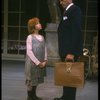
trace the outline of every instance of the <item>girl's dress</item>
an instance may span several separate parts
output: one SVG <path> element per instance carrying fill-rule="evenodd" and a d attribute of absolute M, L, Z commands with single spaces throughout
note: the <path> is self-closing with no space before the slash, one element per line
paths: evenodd
<path fill-rule="evenodd" d="M 25 67 L 25 71 L 26 81 L 26 85 L 29 86 L 37 86 L 39 84 L 44 82 L 44 76 L 46 76 L 46 68 L 44 67 L 45 68 L 40 68 L 39 66 L 35 64 L 36 63 L 32 61 L 30 57 L 26 54 Z M 34 55 L 38 60 L 38 61 L 43 62 L 45 59 L 45 51 L 46 53 L 45 48 L 45 40 L 44 39 L 41 41 L 40 41 L 33 35 L 29 36 L 31 37 L 31 40 L 32 44 L 31 42 L 32 47 L 32 51 Z M 35 59 L 34 57 L 34 61 L 37 61 Z"/>

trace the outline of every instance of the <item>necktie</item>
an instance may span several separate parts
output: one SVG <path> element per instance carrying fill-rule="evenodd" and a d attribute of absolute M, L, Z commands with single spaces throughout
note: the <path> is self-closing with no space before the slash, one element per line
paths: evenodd
<path fill-rule="evenodd" d="M 66 11 L 67 10 L 64 10 L 63 15 L 65 15 Z"/>

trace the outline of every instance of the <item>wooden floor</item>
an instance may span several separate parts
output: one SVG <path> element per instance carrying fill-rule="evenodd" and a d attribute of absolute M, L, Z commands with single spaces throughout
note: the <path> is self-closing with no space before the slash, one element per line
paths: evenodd
<path fill-rule="evenodd" d="M 2 100 L 27 100 L 26 97 L 27 99 L 27 94 L 25 85 L 24 70 L 24 62 L 22 61 L 2 61 Z M 54 68 L 52 67 L 47 67 L 47 76 L 45 77 L 45 81 L 44 83 L 39 85 L 37 88 L 37 96 L 44 98 L 42 99 L 45 100 L 53 100 L 54 97 L 60 97 L 62 94 L 62 87 L 58 86 L 55 86 L 54 83 Z M 77 89 L 76 100 L 98 100 L 98 84 L 97 80 L 93 81 L 95 80 L 86 80 L 85 87 L 82 89 Z"/>

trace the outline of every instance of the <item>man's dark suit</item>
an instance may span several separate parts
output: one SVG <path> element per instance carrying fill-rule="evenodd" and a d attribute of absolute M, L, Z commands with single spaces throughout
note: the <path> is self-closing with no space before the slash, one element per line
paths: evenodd
<path fill-rule="evenodd" d="M 65 12 L 61 21 L 58 28 L 58 40 L 59 54 L 62 60 L 64 61 L 65 58 L 67 54 L 73 54 L 75 57 L 76 58 L 81 55 L 83 54 L 83 37 L 81 31 L 81 20 L 82 16 L 80 8 L 74 5 L 73 5 L 66 11 Z M 63 87 L 63 93 L 64 99 L 62 100 L 75 100 L 76 90 L 76 88 L 67 87 Z"/>
<path fill-rule="evenodd" d="M 58 30 L 58 39 L 59 51 L 60 57 L 65 57 L 67 53 L 68 54 L 73 54 L 77 56 L 82 54 L 83 46 L 83 37 L 81 31 L 81 17 L 82 17 L 80 9 L 76 6 L 74 5 L 72 5 L 64 14 L 62 19 L 59 25 Z"/>

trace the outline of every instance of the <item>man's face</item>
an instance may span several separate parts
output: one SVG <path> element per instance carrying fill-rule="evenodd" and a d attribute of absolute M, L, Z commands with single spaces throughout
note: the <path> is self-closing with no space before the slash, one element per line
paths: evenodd
<path fill-rule="evenodd" d="M 71 0 L 59 0 L 59 1 L 63 8 L 65 8 L 70 4 L 69 1 Z"/>

